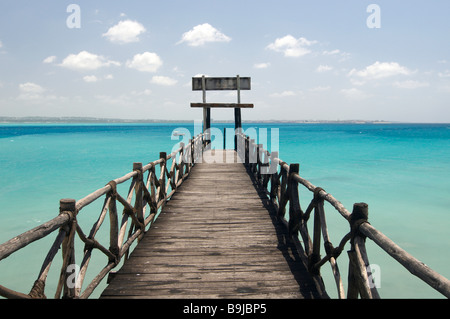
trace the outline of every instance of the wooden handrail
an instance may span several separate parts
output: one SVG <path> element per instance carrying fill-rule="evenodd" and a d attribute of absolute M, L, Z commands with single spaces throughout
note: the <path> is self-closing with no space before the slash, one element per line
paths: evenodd
<path fill-rule="evenodd" d="M 187 145 L 180 143 L 180 147 L 169 154 L 160 153 L 160 158 L 145 165 L 134 163 L 132 172 L 111 181 L 101 188 L 79 200 L 60 200 L 60 214 L 51 220 L 0 245 L 0 260 L 5 258 L 22 248 L 37 240 L 45 237 L 59 229 L 57 236 L 44 261 L 39 274 L 29 294 L 15 291 L 0 285 L 0 296 L 8 298 L 46 298 L 45 291 L 45 283 L 52 262 L 58 251 L 62 247 L 63 262 L 56 291 L 55 298 L 88 298 L 100 283 L 122 259 L 128 257 L 131 245 L 148 231 L 161 209 L 188 176 L 192 167 L 202 157 L 203 147 L 203 134 L 199 134 L 189 141 Z M 79 211 L 104 196 L 104 202 L 99 216 L 88 235 L 84 233 L 77 219 L 81 216 Z M 81 290 L 93 249 L 97 249 L 107 257 L 107 262 L 103 269 L 93 278 L 84 291 Z M 73 279 L 67 271 L 71 265 L 75 265 L 75 235 L 84 243 L 83 256 L 78 275 Z M 109 212 L 110 230 L 109 246 L 104 245 L 97 241 L 95 237 Z M 130 185 L 127 195 L 123 198 L 117 191 L 117 185 L 130 181 Z M 119 217 L 117 203 L 124 207 L 121 221 Z M 157 174 L 155 168 L 160 165 L 160 174 Z"/>
<path fill-rule="evenodd" d="M 351 246 L 348 252 L 349 260 L 349 278 L 347 298 L 356 298 L 360 296 L 364 298 L 380 298 L 377 290 L 371 281 L 372 275 L 365 246 L 365 238 L 369 238 L 409 271 L 446 297 L 450 299 L 450 281 L 418 260 L 401 248 L 381 232 L 368 223 L 367 220 L 363 220 L 356 226 L 352 225 L 352 219 L 361 206 L 368 207 L 363 203 L 356 203 L 351 214 L 342 203 L 324 190 L 301 177 L 297 169 L 298 165 L 288 164 L 280 159 L 277 152 L 271 153 L 264 149 L 248 136 L 242 133 L 238 133 L 245 152 L 242 156 L 251 173 L 265 190 L 267 196 L 272 202 L 276 209 L 278 218 L 292 233 L 291 240 L 295 243 L 301 257 L 313 276 L 318 276 L 321 266 L 328 261 L 331 266 L 336 285 L 339 298 L 345 298 L 342 280 L 337 264 L 337 259 L 348 242 Z M 350 224 L 351 228 L 348 234 L 343 237 L 336 249 L 330 242 L 325 217 L 323 201 L 328 201 Z M 300 184 L 313 193 L 314 197 L 305 212 L 300 208 L 300 202 L 296 189 Z M 274 164 L 277 168 L 275 172 L 266 173 L 267 163 L 260 160 L 260 155 L 267 155 L 270 161 L 269 166 Z M 309 218 L 314 211 L 314 218 L 313 237 L 310 237 L 307 225 Z M 318 232 L 322 232 L 323 244 L 326 256 L 322 258 L 317 257 L 321 237 Z M 316 277 L 316 284 L 321 292 L 325 292 L 321 279 Z M 289 219 L 284 218 L 287 205 L 289 205 Z M 299 240 L 298 233 L 299 233 L 303 241 Z"/>

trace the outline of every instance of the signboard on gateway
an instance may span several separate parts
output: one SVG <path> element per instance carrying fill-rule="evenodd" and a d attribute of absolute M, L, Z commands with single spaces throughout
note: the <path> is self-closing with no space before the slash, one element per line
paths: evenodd
<path fill-rule="evenodd" d="M 237 77 L 205 77 L 205 90 L 251 90 L 251 77 L 239 77 L 239 87 L 238 89 Z M 203 91 L 202 81 L 202 77 L 192 77 L 192 91 Z"/>

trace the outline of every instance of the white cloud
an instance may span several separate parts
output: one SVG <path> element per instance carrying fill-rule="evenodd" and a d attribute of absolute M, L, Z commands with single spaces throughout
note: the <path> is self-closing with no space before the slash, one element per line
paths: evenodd
<path fill-rule="evenodd" d="M 43 63 L 50 64 L 48 63 L 52 63 L 56 60 L 56 56 L 50 56 L 46 58 L 43 60 Z"/>
<path fill-rule="evenodd" d="M 284 54 L 284 56 L 289 57 L 300 57 L 305 55 L 311 52 L 307 47 L 309 47 L 317 42 L 315 41 L 310 41 L 305 38 L 301 37 L 297 39 L 291 35 L 287 35 L 281 38 L 278 38 L 272 43 L 267 46 L 267 48 L 276 52 L 280 52 Z"/>
<path fill-rule="evenodd" d="M 361 86 L 366 84 L 366 81 L 361 79 L 351 78 L 350 77 L 350 81 L 352 85 L 357 86 Z"/>
<path fill-rule="evenodd" d="M 45 94 L 47 90 L 43 87 L 35 83 L 31 82 L 27 82 L 25 83 L 19 84 L 19 89 L 20 93 L 18 97 L 19 100 L 24 100 L 30 102 L 41 102 L 45 101 L 47 102 L 58 99 L 57 98 L 57 97 L 53 95 L 49 95 Z"/>
<path fill-rule="evenodd" d="M 349 73 L 349 76 L 357 76 L 364 79 L 378 79 L 385 78 L 398 75 L 409 75 L 414 73 L 405 67 L 395 62 L 380 62 L 378 61 L 373 64 L 366 67 L 365 69 L 361 70 L 352 69 Z"/>
<path fill-rule="evenodd" d="M 353 88 L 349 89 L 342 89 L 340 92 L 345 96 L 350 99 L 359 100 L 366 98 L 370 96 L 368 95 L 364 92 L 363 91 L 356 88 Z"/>
<path fill-rule="evenodd" d="M 86 51 L 82 51 L 77 54 L 71 54 L 64 59 L 60 65 L 60 66 L 74 70 L 95 70 L 102 67 L 107 67 L 113 65 L 120 66 L 120 62 L 107 60 L 102 56 L 90 53 Z"/>
<path fill-rule="evenodd" d="M 326 65 L 319 65 L 316 70 L 316 71 L 320 73 L 332 70 L 333 68 L 333 67 Z"/>
<path fill-rule="evenodd" d="M 133 102 L 130 96 L 125 94 L 122 94 L 118 96 L 100 95 L 95 95 L 94 98 L 101 103 L 118 106 L 129 106 L 133 104 Z"/>
<path fill-rule="evenodd" d="M 438 90 L 439 92 L 450 93 L 450 85 L 442 85 L 438 87 Z"/>
<path fill-rule="evenodd" d="M 414 89 L 424 87 L 428 87 L 429 85 L 430 84 L 426 82 L 422 82 L 411 80 L 405 80 L 407 81 L 395 82 L 393 85 L 398 88 L 410 89 Z"/>
<path fill-rule="evenodd" d="M 142 91 L 135 91 L 135 90 L 130 93 L 134 96 L 148 96 L 152 94 L 152 91 L 150 89 L 146 89 Z"/>
<path fill-rule="evenodd" d="M 59 103 L 67 101 L 67 98 L 60 96 L 58 96 L 48 93 L 48 90 L 40 85 L 32 82 L 27 82 L 19 84 L 19 90 L 20 94 L 18 95 L 17 100 L 24 101 L 28 103 L 38 104 L 43 103 L 48 104 L 55 103 L 53 102 Z"/>
<path fill-rule="evenodd" d="M 144 72 L 155 72 L 157 71 L 159 67 L 161 67 L 163 63 L 161 59 L 156 53 L 149 52 L 145 52 L 141 54 L 136 54 L 131 61 L 127 61 L 127 67 L 135 69 Z"/>
<path fill-rule="evenodd" d="M 186 32 L 182 35 L 182 38 L 177 44 L 185 42 L 190 46 L 201 46 L 208 42 L 227 42 L 232 41 L 230 37 L 222 33 L 218 30 L 209 24 L 207 23 L 196 26 L 192 29 Z"/>
<path fill-rule="evenodd" d="M 335 55 L 340 53 L 340 50 L 338 49 L 334 49 L 336 50 L 328 51 L 323 51 L 323 55 Z"/>
<path fill-rule="evenodd" d="M 310 92 L 322 92 L 330 90 L 332 88 L 329 86 L 319 86 L 309 89 Z"/>
<path fill-rule="evenodd" d="M 90 75 L 88 76 L 84 76 L 83 79 L 85 82 L 90 83 L 97 82 L 98 80 L 98 78 L 94 75 Z"/>
<path fill-rule="evenodd" d="M 160 85 L 169 86 L 175 85 L 177 82 L 178 81 L 169 77 L 163 76 L 153 76 L 151 80 L 151 83 Z"/>
<path fill-rule="evenodd" d="M 291 91 L 284 91 L 280 93 L 274 93 L 270 94 L 270 97 L 277 97 L 275 98 L 282 97 L 295 96 L 296 94 L 295 92 Z"/>
<path fill-rule="evenodd" d="M 322 53 L 322 55 L 327 56 L 334 56 L 339 57 L 339 62 L 342 62 L 349 59 L 350 58 L 350 54 L 345 52 L 343 52 L 338 49 L 333 49 L 335 50 L 327 51 L 329 50 L 324 50 Z"/>
<path fill-rule="evenodd" d="M 139 35 L 146 31 L 145 27 L 140 23 L 136 21 L 124 20 L 115 25 L 109 29 L 106 33 L 102 34 L 102 36 L 106 37 L 110 42 L 114 43 L 123 44 L 137 42 L 139 41 Z"/>
<path fill-rule="evenodd" d="M 46 91 L 45 90 L 42 86 L 31 82 L 25 82 L 27 83 L 19 84 L 19 88 L 22 93 L 41 94 Z"/>
<path fill-rule="evenodd" d="M 264 69 L 269 67 L 270 65 L 270 63 L 256 63 L 255 65 L 254 63 L 254 68 L 259 69 Z"/>
<path fill-rule="evenodd" d="M 450 77 L 450 72 L 449 70 L 445 70 L 445 72 L 440 72 L 439 71 L 438 76 L 442 78 Z"/>

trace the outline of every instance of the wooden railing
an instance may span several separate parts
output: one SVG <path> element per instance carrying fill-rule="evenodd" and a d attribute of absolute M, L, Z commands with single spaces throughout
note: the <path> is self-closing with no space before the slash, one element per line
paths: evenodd
<path fill-rule="evenodd" d="M 43 263 L 36 281 L 28 294 L 12 290 L 0 285 L 0 296 L 8 298 L 45 298 L 45 284 L 52 263 L 60 248 L 62 252 L 62 263 L 54 298 L 88 298 L 99 284 L 122 260 L 127 259 L 132 245 L 140 240 L 149 229 L 162 208 L 189 174 L 192 167 L 202 156 L 204 137 L 200 134 L 170 154 L 160 153 L 160 158 L 144 166 L 140 163 L 133 163 L 133 171 L 108 183 L 102 188 L 77 201 L 73 199 L 60 200 L 60 214 L 53 219 L 0 245 L 0 261 L 28 245 L 58 230 L 56 237 Z M 288 230 L 288 240 L 294 247 L 308 269 L 322 295 L 327 296 L 321 273 L 323 265 L 329 261 L 335 281 L 339 298 L 379 298 L 371 270 L 364 241 L 369 238 L 412 273 L 450 299 L 450 281 L 413 257 L 368 223 L 368 205 L 364 203 L 354 203 L 352 214 L 330 194 L 301 177 L 299 173 L 299 164 L 288 164 L 280 159 L 277 152 L 270 153 L 248 136 L 238 132 L 237 151 L 251 174 L 266 193 L 267 197 L 276 208 L 277 217 Z M 349 230 L 336 247 L 331 242 L 328 231 L 324 206 L 325 201 L 332 205 L 349 223 Z M 82 216 L 81 209 L 104 197 L 100 214 L 87 236 L 78 221 Z M 82 292 L 82 287 L 94 248 L 106 256 L 106 264 Z M 348 257 L 347 294 L 344 289 L 344 280 L 336 262 L 349 242 L 351 248 L 347 251 Z M 81 262 L 76 277 L 69 271 L 75 264 L 75 235 L 84 243 Z M 96 236 L 107 215 L 109 215 L 109 245 L 101 244 Z M 299 193 L 300 184 L 314 194 L 305 211 L 301 207 Z M 118 193 L 117 185 L 130 181 L 127 194 L 123 196 Z M 118 214 L 118 204 L 123 207 L 122 216 Z M 308 227 L 312 224 L 312 237 Z"/>
<path fill-rule="evenodd" d="M 238 153 L 256 180 L 265 190 L 267 196 L 276 208 L 278 218 L 289 231 L 289 238 L 295 246 L 316 283 L 319 290 L 326 295 L 324 284 L 320 275 L 321 268 L 326 262 L 330 263 L 337 289 L 338 298 L 380 298 L 373 279 L 377 276 L 372 273 L 365 244 L 366 237 L 370 239 L 402 265 L 411 273 L 448 298 L 450 298 L 450 281 L 408 253 L 379 231 L 368 223 L 368 205 L 364 203 L 354 203 L 352 214 L 336 199 L 323 189 L 314 185 L 299 175 L 299 164 L 288 164 L 280 159 L 277 152 L 270 153 L 248 136 L 239 132 Z M 325 201 L 332 205 L 349 223 L 349 231 L 340 241 L 336 247 L 331 243 L 328 231 L 324 206 Z M 351 248 L 347 251 L 349 264 L 348 273 L 344 278 L 348 278 L 347 295 L 344 289 L 343 278 L 340 272 L 337 261 L 349 241 Z M 314 194 L 305 211 L 301 208 L 299 194 L 300 184 Z M 323 250 L 326 256 L 321 256 L 321 242 L 323 238 Z M 311 219 L 309 226 L 312 226 L 312 235 L 308 229 L 308 223 Z"/>
<path fill-rule="evenodd" d="M 144 166 L 140 163 L 133 163 L 133 171 L 108 183 L 102 188 L 77 201 L 73 199 L 61 199 L 60 204 L 60 212 L 57 217 L 0 245 L 0 260 L 5 258 L 35 241 L 47 236 L 58 229 L 58 233 L 43 263 L 37 279 L 28 294 L 12 290 L 0 285 L 0 296 L 8 298 L 46 298 L 45 291 L 46 279 L 55 256 L 61 247 L 63 260 L 56 291 L 54 298 L 88 298 L 100 283 L 121 260 L 127 258 L 132 244 L 141 239 L 146 231 L 148 231 L 161 209 L 189 174 L 192 166 L 202 155 L 203 134 L 199 134 L 186 145 L 180 142 L 180 147 L 168 155 L 160 152 L 160 158 Z M 104 200 L 100 214 L 87 236 L 77 221 L 83 216 L 79 213 L 87 206 L 103 196 Z M 107 260 L 106 264 L 82 292 L 81 289 L 94 248 L 103 253 Z M 109 246 L 101 243 L 95 238 L 107 215 L 109 215 L 110 226 Z M 77 271 L 77 275 L 73 276 L 75 265 L 75 234 L 84 243 L 82 260 Z M 117 185 L 130 181 L 128 192 L 124 197 L 117 192 Z M 123 207 L 123 214 L 118 214 L 118 204 Z M 160 167 L 158 173 L 156 167 Z"/>

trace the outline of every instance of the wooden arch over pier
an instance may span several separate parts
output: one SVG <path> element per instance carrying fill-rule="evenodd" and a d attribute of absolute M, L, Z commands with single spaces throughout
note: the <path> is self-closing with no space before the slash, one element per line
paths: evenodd
<path fill-rule="evenodd" d="M 241 108 L 253 108 L 254 104 L 246 104 L 241 103 L 240 90 L 251 90 L 251 77 L 241 77 L 238 75 L 235 77 L 205 77 L 204 75 L 201 77 L 192 77 L 192 91 L 202 91 L 203 103 L 191 103 L 191 107 L 198 108 L 203 108 L 203 133 L 206 134 L 206 143 L 210 143 L 209 135 L 208 133 L 211 126 L 211 108 L 234 108 L 235 124 L 235 132 L 241 132 L 242 125 L 241 114 Z M 237 103 L 206 103 L 206 90 L 237 90 Z M 235 149 L 237 149 L 237 139 L 235 136 Z"/>

